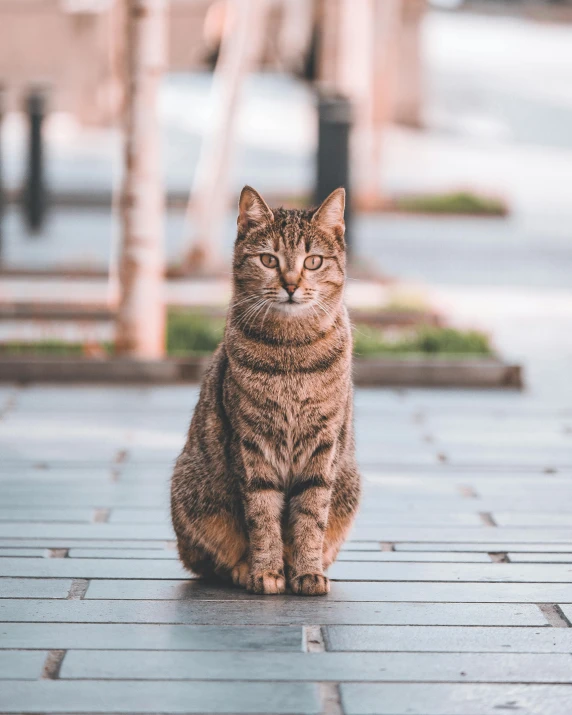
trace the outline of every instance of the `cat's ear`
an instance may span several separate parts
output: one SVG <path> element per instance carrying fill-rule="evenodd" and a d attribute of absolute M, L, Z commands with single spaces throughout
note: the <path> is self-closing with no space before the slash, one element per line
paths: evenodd
<path fill-rule="evenodd" d="M 262 198 L 258 192 L 248 185 L 242 189 L 239 201 L 239 214 L 237 219 L 237 223 L 240 231 L 244 232 L 251 228 L 265 225 L 271 223 L 274 219 L 273 213 Z"/>
<path fill-rule="evenodd" d="M 345 228 L 344 220 L 345 198 L 345 192 L 344 188 L 338 188 L 331 193 L 323 202 L 314 214 L 311 221 L 315 225 L 327 232 L 334 233 L 337 235 L 343 236 Z"/>

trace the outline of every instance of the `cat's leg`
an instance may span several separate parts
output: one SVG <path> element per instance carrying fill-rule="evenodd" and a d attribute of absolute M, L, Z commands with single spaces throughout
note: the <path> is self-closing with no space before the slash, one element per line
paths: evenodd
<path fill-rule="evenodd" d="M 303 475 L 293 482 L 289 495 L 289 511 L 290 515 L 288 531 L 289 586 L 293 592 L 302 595 L 323 595 L 329 592 L 329 581 L 323 572 L 323 549 L 332 492 L 331 471 L 334 448 L 331 442 L 323 442 L 316 447 L 308 462 Z"/>
<path fill-rule="evenodd" d="M 281 523 L 284 506 L 284 490 L 274 470 L 268 463 L 263 454 L 254 443 L 243 439 L 241 450 L 244 469 L 243 484 L 243 494 L 244 510 L 248 533 L 250 562 L 247 583 L 247 590 L 254 593 L 267 594 L 285 593 L 286 585 L 284 571 Z"/>

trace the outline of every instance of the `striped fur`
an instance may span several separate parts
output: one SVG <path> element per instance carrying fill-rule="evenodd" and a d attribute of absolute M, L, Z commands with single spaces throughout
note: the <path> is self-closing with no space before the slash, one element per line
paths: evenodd
<path fill-rule="evenodd" d="M 255 190 L 245 187 L 241 195 L 233 265 L 234 291 L 224 337 L 205 377 L 184 448 L 178 459 L 172 481 L 172 517 L 182 563 L 195 574 L 226 578 L 254 593 L 283 593 L 288 585 L 294 594 L 315 595 L 327 593 L 330 587 L 324 571 L 334 561 L 352 523 L 360 495 L 360 479 L 355 460 L 352 413 L 351 332 L 343 297 L 345 278 L 345 248 L 343 234 L 344 191 L 338 188 L 317 211 L 270 210 Z M 323 264 L 314 271 L 303 266 L 307 256 L 322 256 Z M 261 253 L 276 257 L 278 266 L 264 266 Z"/>

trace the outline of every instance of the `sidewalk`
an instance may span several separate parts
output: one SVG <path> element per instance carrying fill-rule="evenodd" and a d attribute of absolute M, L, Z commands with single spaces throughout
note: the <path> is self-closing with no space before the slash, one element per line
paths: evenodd
<path fill-rule="evenodd" d="M 356 421 L 359 458 L 366 482 L 363 506 L 351 539 L 331 571 L 332 593 L 322 600 L 288 596 L 262 598 L 189 580 L 176 559 L 168 516 L 168 478 L 197 395 L 197 388 L 0 388 L 0 667 L 0 713 L 346 713 L 350 715 L 495 715 L 507 709 L 525 715 L 568 715 L 572 698 L 572 489 L 572 409 L 566 397 L 508 393 L 357 390 Z"/>

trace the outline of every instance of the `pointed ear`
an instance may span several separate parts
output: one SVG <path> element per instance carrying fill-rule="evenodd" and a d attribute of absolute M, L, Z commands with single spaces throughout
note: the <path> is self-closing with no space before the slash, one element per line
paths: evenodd
<path fill-rule="evenodd" d="M 239 201 L 239 214 L 237 219 L 237 223 L 241 232 L 245 231 L 252 227 L 265 225 L 273 221 L 274 217 L 272 212 L 258 192 L 248 185 L 242 189 Z"/>
<path fill-rule="evenodd" d="M 338 188 L 331 193 L 323 202 L 314 214 L 312 218 L 312 223 L 325 231 L 343 235 L 345 228 L 344 220 L 345 198 L 345 192 L 344 188 Z"/>

